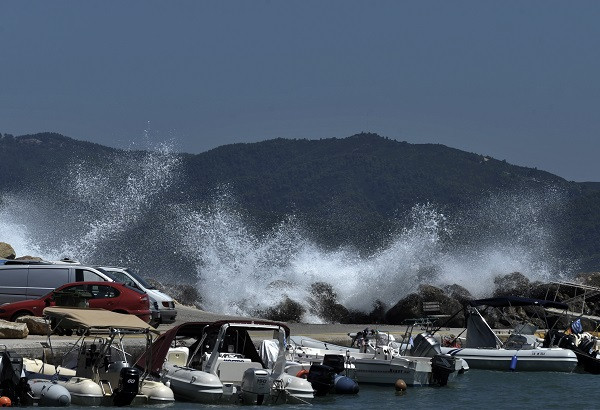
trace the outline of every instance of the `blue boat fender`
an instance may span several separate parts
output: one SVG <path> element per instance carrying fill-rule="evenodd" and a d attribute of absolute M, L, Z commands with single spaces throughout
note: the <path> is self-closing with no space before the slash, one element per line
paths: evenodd
<path fill-rule="evenodd" d="M 357 382 L 346 376 L 340 375 L 336 375 L 334 382 L 334 392 L 337 394 L 357 394 L 359 391 L 359 387 Z"/>
<path fill-rule="evenodd" d="M 517 355 L 515 354 L 511 359 L 510 365 L 510 369 L 511 371 L 515 371 L 517 366 Z"/>

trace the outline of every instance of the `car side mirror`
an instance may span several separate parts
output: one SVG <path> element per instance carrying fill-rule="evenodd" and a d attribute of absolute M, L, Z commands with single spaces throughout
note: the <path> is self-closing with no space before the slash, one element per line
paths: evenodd
<path fill-rule="evenodd" d="M 44 300 L 46 306 L 50 306 L 50 305 L 53 300 L 53 298 L 51 297 L 49 297 Z"/>

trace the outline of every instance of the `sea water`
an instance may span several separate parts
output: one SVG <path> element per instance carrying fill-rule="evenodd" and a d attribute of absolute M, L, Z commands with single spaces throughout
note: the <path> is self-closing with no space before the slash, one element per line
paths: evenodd
<path fill-rule="evenodd" d="M 458 376 L 445 387 L 409 387 L 404 394 L 397 394 L 393 386 L 386 387 L 361 385 L 358 395 L 331 395 L 315 398 L 312 402 L 312 406 L 302 405 L 282 405 L 277 407 L 288 409 L 305 409 L 309 408 L 333 410 L 350 409 L 388 409 L 411 408 L 444 409 L 481 409 L 485 408 L 502 409 L 530 408 L 583 409 L 596 409 L 600 407 L 597 391 L 600 375 L 581 373 L 535 372 L 502 372 L 482 370 L 472 370 Z M 176 402 L 166 408 L 175 410 L 203 408 L 233 408 L 235 405 L 207 405 L 185 402 Z M 244 406 L 244 408 L 257 408 L 257 406 Z M 159 408 L 153 405 L 145 408 Z"/>

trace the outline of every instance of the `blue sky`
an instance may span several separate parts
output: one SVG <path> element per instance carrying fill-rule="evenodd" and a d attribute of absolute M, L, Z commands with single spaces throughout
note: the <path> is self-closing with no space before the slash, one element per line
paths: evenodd
<path fill-rule="evenodd" d="M 225 144 L 278 138 L 314 138 L 345 137 L 365 130 L 412 143 L 439 143 L 463 150 L 488 155 L 519 165 L 536 167 L 575 181 L 600 181 L 599 143 L 600 117 L 600 2 L 594 1 L 178 1 L 5 1 L 0 2 L 0 132 L 16 134 L 50 131 L 111 146 L 127 148 L 142 140 L 146 131 L 155 140 L 173 139 L 179 151 L 197 153 Z"/>

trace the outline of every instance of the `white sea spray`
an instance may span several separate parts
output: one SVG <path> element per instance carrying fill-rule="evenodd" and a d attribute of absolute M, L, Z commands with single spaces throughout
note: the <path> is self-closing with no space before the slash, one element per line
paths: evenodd
<path fill-rule="evenodd" d="M 117 239 L 127 243 L 139 221 L 146 215 L 165 215 L 165 220 L 155 220 L 154 235 L 169 236 L 171 249 L 165 250 L 192 260 L 194 281 L 205 308 L 217 312 L 240 314 L 251 314 L 277 305 L 287 297 L 308 306 L 313 284 L 323 282 L 331 285 L 339 303 L 350 309 L 369 312 L 377 300 L 389 307 L 425 283 L 441 286 L 456 284 L 465 287 L 475 297 L 488 296 L 498 275 L 519 271 L 532 280 L 549 280 L 574 267 L 573 262 L 556 255 L 556 236 L 554 220 L 565 200 L 559 189 L 549 187 L 525 191 L 515 189 L 486 195 L 482 201 L 452 211 L 431 203 L 416 204 L 404 215 L 391 222 L 391 233 L 386 245 L 367 255 L 349 246 L 331 250 L 319 245 L 305 229 L 301 215 L 291 214 L 284 217 L 268 231 L 260 230 L 238 200 L 232 187 L 222 186 L 213 197 L 173 207 L 161 200 L 162 196 L 178 179 L 179 158 L 167 144 L 146 152 L 128 152 L 124 155 L 109 156 L 99 163 L 76 160 L 71 163 L 63 180 L 56 184 L 56 194 L 52 196 L 20 194 L 4 195 L 0 207 L 0 241 L 11 243 L 19 255 L 32 255 L 54 260 L 66 256 L 82 260 L 94 259 L 101 250 L 114 246 Z M 120 259 L 136 261 L 155 258 L 149 247 L 121 248 Z M 158 243 L 160 239 L 144 230 L 146 243 Z M 303 320 L 317 322 L 323 319 L 307 311 Z"/>
<path fill-rule="evenodd" d="M 465 210 L 464 214 L 451 217 L 441 212 L 432 204 L 418 204 L 413 207 L 405 224 L 395 234 L 387 246 L 370 256 L 361 256 L 358 251 L 350 248 L 327 251 L 309 239 L 295 216 L 290 216 L 266 234 L 257 235 L 241 213 L 233 196 L 223 191 L 208 208 L 200 210 L 179 210 L 180 229 L 187 252 L 195 256 L 198 273 L 198 288 L 207 307 L 234 314 L 247 314 L 276 305 L 287 297 L 304 304 L 310 296 L 311 285 L 318 281 L 332 284 L 340 303 L 348 308 L 368 312 L 378 299 L 389 307 L 424 283 L 440 286 L 458 284 L 466 288 L 476 297 L 487 296 L 494 287 L 494 277 L 518 271 L 533 280 L 550 278 L 561 274 L 556 268 L 565 262 L 552 256 L 553 232 L 551 221 L 545 214 L 562 202 L 559 192 L 551 190 L 528 195 L 513 192 L 490 195 L 481 203 Z M 454 236 L 464 237 L 461 244 L 453 244 Z M 460 235 L 453 233 L 462 230 Z"/>
<path fill-rule="evenodd" d="M 29 254 L 51 260 L 66 257 L 82 260 L 90 260 L 99 248 L 127 230 L 153 206 L 160 193 L 167 189 L 173 181 L 179 161 L 168 144 L 160 144 L 153 150 L 142 152 L 128 152 L 108 157 L 101 163 L 91 163 L 74 158 L 63 179 L 56 184 L 56 193 L 51 197 L 25 193 L 5 197 L 0 212 L 0 237 L 8 237 L 20 255 Z"/>

